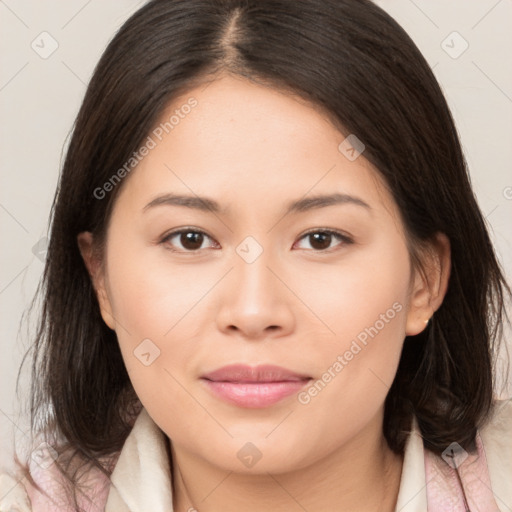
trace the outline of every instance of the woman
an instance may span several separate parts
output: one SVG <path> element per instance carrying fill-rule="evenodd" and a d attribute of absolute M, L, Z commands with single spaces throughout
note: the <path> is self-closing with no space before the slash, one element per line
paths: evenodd
<path fill-rule="evenodd" d="M 23 481 L 4 475 L 2 507 L 22 510 L 193 511 L 333 511 L 507 510 L 512 504 L 508 483 L 512 474 L 511 403 L 493 399 L 493 360 L 505 317 L 504 300 L 510 294 L 470 186 L 466 166 L 451 115 L 433 74 L 412 41 L 388 15 L 368 1 L 354 0 L 152 0 L 127 21 L 106 50 L 91 81 L 75 125 L 54 204 L 50 242 L 43 282 L 44 308 L 36 344 L 32 400 L 33 424 L 43 410 L 52 412 L 39 435 Z"/>

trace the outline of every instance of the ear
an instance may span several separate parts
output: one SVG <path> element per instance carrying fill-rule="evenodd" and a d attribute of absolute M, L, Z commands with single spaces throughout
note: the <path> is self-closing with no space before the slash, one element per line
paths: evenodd
<path fill-rule="evenodd" d="M 434 238 L 430 243 L 428 249 L 424 253 L 424 273 L 417 270 L 414 273 L 414 281 L 411 293 L 409 309 L 407 314 L 406 329 L 406 335 L 411 336 L 418 334 L 424 330 L 429 320 L 437 309 L 441 306 L 447 291 L 451 267 L 451 251 L 449 239 L 444 233 L 437 233 Z"/>
<path fill-rule="evenodd" d="M 105 275 L 101 260 L 95 249 L 93 235 L 89 232 L 82 232 L 77 237 L 77 241 L 80 252 L 91 279 L 99 304 L 102 317 L 110 329 L 115 330 L 115 322 L 112 310 L 112 306 L 107 291 L 105 283 Z"/>

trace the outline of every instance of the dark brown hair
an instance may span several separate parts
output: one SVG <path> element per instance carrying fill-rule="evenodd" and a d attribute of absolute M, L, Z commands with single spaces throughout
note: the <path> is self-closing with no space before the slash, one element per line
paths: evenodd
<path fill-rule="evenodd" d="M 153 0 L 146 4 L 123 25 L 102 56 L 89 85 L 73 131 L 52 210 L 51 235 L 40 291 L 44 300 L 40 324 L 34 346 L 31 410 L 33 429 L 42 411 L 52 411 L 42 428 L 60 442 L 59 453 L 68 453 L 111 474 L 104 462 L 121 449 L 140 406 L 127 374 L 115 335 L 102 321 L 95 293 L 77 246 L 77 234 L 89 230 L 101 241 L 122 182 L 100 200 L 95 193 L 136 152 L 171 101 L 184 91 L 221 73 L 232 73 L 297 95 L 321 108 L 335 121 L 344 135 L 354 134 L 366 145 L 364 156 L 378 169 L 400 209 L 413 261 L 420 267 L 422 246 L 441 231 L 451 242 L 451 275 L 445 300 L 424 332 L 405 341 L 398 372 L 385 402 L 384 434 L 392 450 L 402 453 L 413 414 L 417 418 L 426 447 L 438 454 L 454 441 L 471 450 L 477 429 L 488 416 L 492 402 L 494 357 L 506 314 L 504 306 L 505 293 L 510 294 L 470 184 L 467 168 L 450 111 L 431 69 L 409 36 L 387 13 L 367 0 Z"/>

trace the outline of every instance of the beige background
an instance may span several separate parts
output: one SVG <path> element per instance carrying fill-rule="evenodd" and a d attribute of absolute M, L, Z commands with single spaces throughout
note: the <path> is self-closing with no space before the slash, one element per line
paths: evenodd
<path fill-rule="evenodd" d="M 27 432 L 26 419 L 19 415 L 19 401 L 15 394 L 16 377 L 22 355 L 31 340 L 25 329 L 20 330 L 21 317 L 33 295 L 43 268 L 44 246 L 48 214 L 53 196 L 65 143 L 94 67 L 108 41 L 124 20 L 144 2 L 133 0 L 0 0 L 1 71 L 0 76 L 1 158 L 0 219 L 1 240 L 0 267 L 1 350 L 0 367 L 0 466 L 8 467 L 11 458 L 13 437 L 21 443 Z M 511 222 L 512 216 L 512 58 L 512 0 L 379 0 L 378 4 L 385 8 L 410 34 L 426 57 L 442 86 L 456 120 L 469 165 L 473 184 L 482 210 L 486 216 L 499 257 L 511 282 L 512 270 Z M 512 396 L 511 387 L 504 395 Z"/>

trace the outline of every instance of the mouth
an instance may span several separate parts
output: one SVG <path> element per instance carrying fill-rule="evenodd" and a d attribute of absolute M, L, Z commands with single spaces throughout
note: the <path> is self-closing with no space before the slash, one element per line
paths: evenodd
<path fill-rule="evenodd" d="M 229 365 L 202 376 L 201 380 L 214 395 L 222 400 L 243 408 L 262 408 L 270 406 L 298 392 L 312 380 L 310 376 L 294 372 L 285 368 L 271 365 L 262 365 L 254 367 L 246 365 Z"/>

